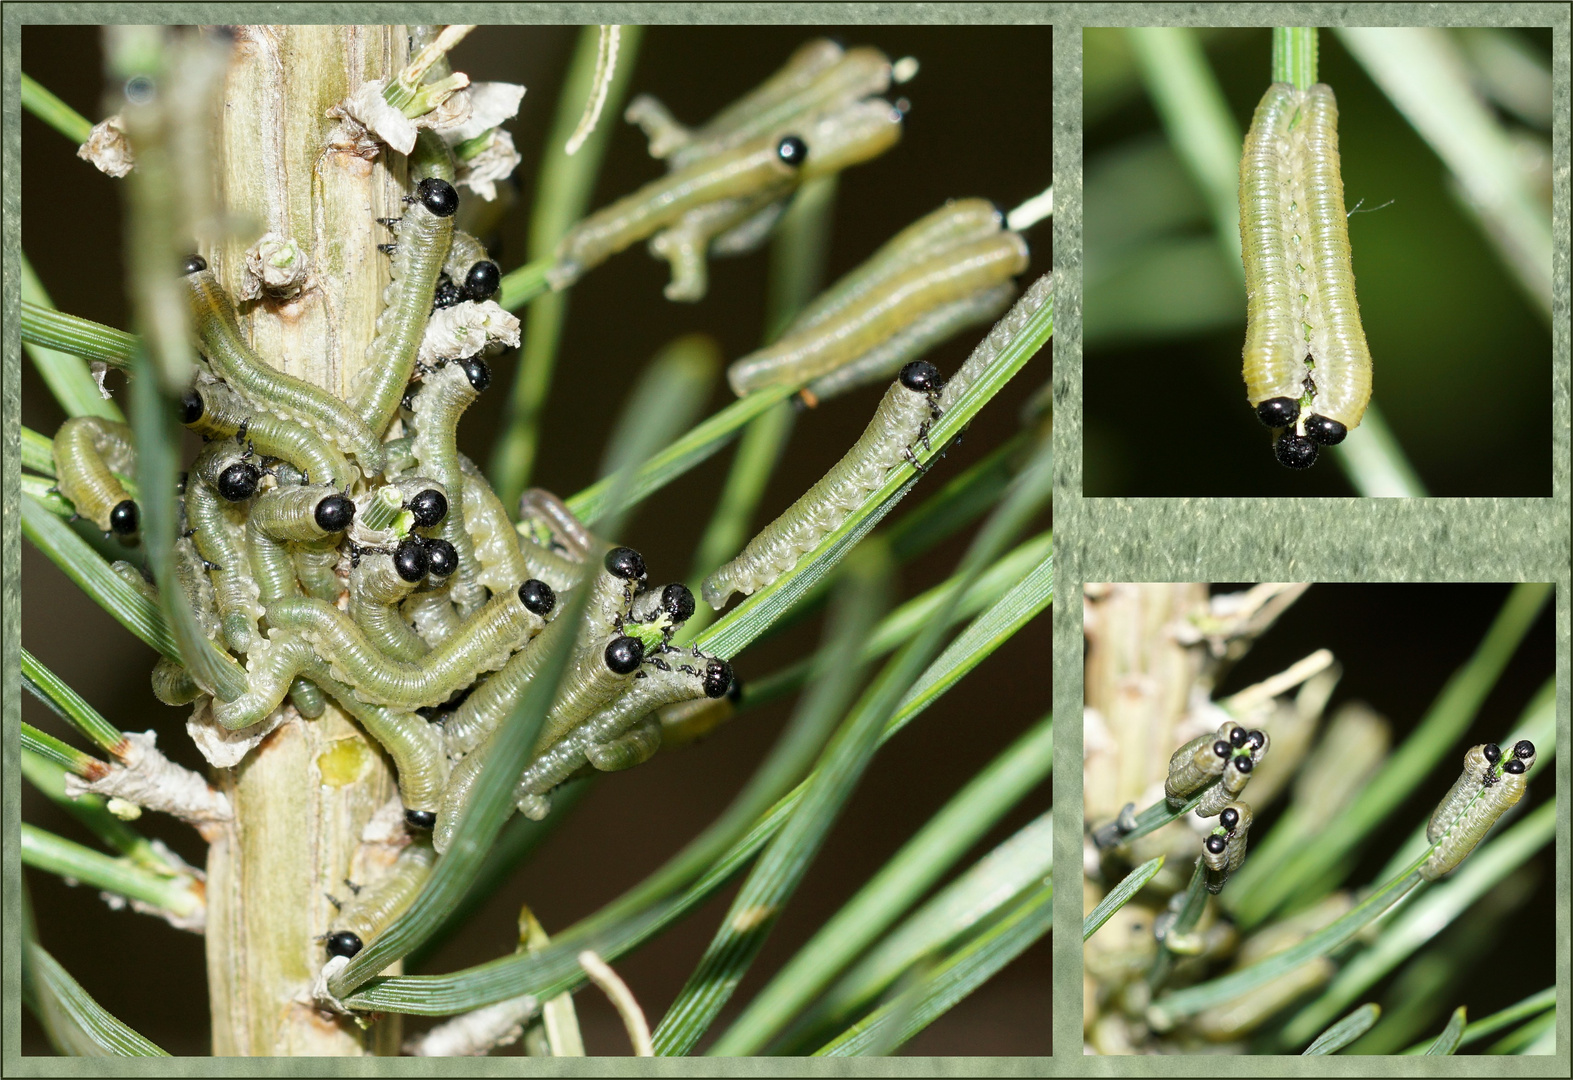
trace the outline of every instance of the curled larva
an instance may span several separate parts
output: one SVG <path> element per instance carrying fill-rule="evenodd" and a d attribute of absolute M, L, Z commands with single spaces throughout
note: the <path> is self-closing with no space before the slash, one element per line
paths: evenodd
<path fill-rule="evenodd" d="M 1165 784 L 1166 801 L 1170 809 L 1178 810 L 1198 791 L 1221 776 L 1233 752 L 1228 736 L 1230 729 L 1245 730 L 1231 721 L 1222 726 L 1218 732 L 1197 737 L 1183 745 L 1172 754 Z"/>
<path fill-rule="evenodd" d="M 151 683 L 152 691 L 156 699 L 167 705 L 178 706 L 189 704 L 205 693 L 189 675 L 184 665 L 167 657 L 160 657 L 152 670 Z"/>
<path fill-rule="evenodd" d="M 341 450 L 354 456 L 368 475 L 381 470 L 382 458 L 378 437 L 349 405 L 322 389 L 271 367 L 250 348 L 241 334 L 232 302 L 203 262 L 195 258 L 188 264 L 196 268 L 186 275 L 191 309 L 201 349 L 215 375 L 219 376 L 252 407 L 318 432 Z"/>
<path fill-rule="evenodd" d="M 417 663 L 393 661 L 369 642 L 361 628 L 344 613 L 321 600 L 299 597 L 278 600 L 268 606 L 267 619 L 274 628 L 297 633 L 313 645 L 330 666 L 333 677 L 348 685 L 361 700 L 408 709 L 440 704 L 459 689 L 469 686 L 479 674 L 503 667 L 510 654 L 540 632 L 546 623 L 527 606 L 522 595 L 506 594 L 494 598 Z"/>
<path fill-rule="evenodd" d="M 778 73 L 692 131 L 677 123 L 657 99 L 645 94 L 634 100 L 625 112 L 625 119 L 642 127 L 650 141 L 649 152 L 654 157 L 667 159 L 673 168 L 682 168 L 697 160 L 720 153 L 805 116 L 839 109 L 854 101 L 884 92 L 890 86 L 890 63 L 881 51 L 869 47 L 846 50 L 829 39 L 814 39 L 797 49 Z"/>
<path fill-rule="evenodd" d="M 368 366 L 364 368 L 354 396 L 354 409 L 371 431 L 381 434 L 391 421 L 413 373 L 417 351 L 431 313 L 435 286 L 448 255 L 459 198 L 453 186 L 453 163 L 446 145 L 433 131 L 422 131 L 411 159 L 412 175 L 417 178 L 415 193 L 406 199 L 407 207 L 397 225 L 397 238 L 392 251 L 391 282 L 384 294 L 384 307 L 378 318 L 375 337 L 368 347 Z"/>
<path fill-rule="evenodd" d="M 80 416 L 66 420 L 58 430 L 52 444 L 57 486 L 62 496 L 70 502 L 78 514 L 90 520 L 101 529 L 124 538 L 132 537 L 139 531 L 140 511 L 114 474 L 131 475 L 135 470 L 135 455 L 130 428 L 126 425 L 95 416 Z"/>
<path fill-rule="evenodd" d="M 417 662 L 431 650 L 400 615 L 399 605 L 427 576 L 429 562 L 424 542 L 417 538 L 407 538 L 392 551 L 363 552 L 351 570 L 349 581 L 349 615 L 362 630 L 370 642 L 392 659 Z"/>
<path fill-rule="evenodd" d="M 1235 725 L 1228 733 L 1233 752 L 1217 783 L 1205 792 L 1195 810 L 1199 817 L 1208 818 L 1219 814 L 1225 805 L 1238 798 L 1246 786 L 1254 769 L 1266 755 L 1271 744 L 1267 734 L 1260 730 L 1246 730 Z"/>
<path fill-rule="evenodd" d="M 302 424 L 281 419 L 278 415 L 251 407 L 225 383 L 209 381 L 196 384 L 186 392 L 182 400 L 182 423 L 209 439 L 237 438 L 245 442 L 263 456 L 287 462 L 302 473 L 305 481 L 342 487 L 354 478 L 343 454 L 333 444 Z"/>
<path fill-rule="evenodd" d="M 1331 88 L 1322 83 L 1303 91 L 1281 82 L 1270 86 L 1255 112 L 1240 164 L 1241 251 L 1247 280 L 1248 324 L 1243 354 L 1243 371 L 1250 403 L 1264 424 L 1285 429 L 1275 446 L 1279 461 L 1301 469 L 1315 462 L 1318 445 L 1335 445 L 1359 424 L 1371 395 L 1371 360 L 1356 301 L 1337 140 L 1337 105 Z"/>
<path fill-rule="evenodd" d="M 1461 863 L 1505 812 L 1520 801 L 1527 787 L 1528 772 L 1536 760 L 1536 749 L 1529 740 L 1519 740 L 1507 755 L 1494 744 L 1477 745 L 1466 754 L 1463 773 L 1434 813 L 1427 827 L 1427 837 L 1434 845 L 1420 872 L 1424 880 L 1433 881 L 1448 873 Z"/>
<path fill-rule="evenodd" d="M 207 564 L 189 537 L 180 537 L 174 543 L 174 556 L 175 575 L 202 634 L 211 641 L 220 637 L 220 618 L 215 600 L 213 584 L 207 572 Z"/>
<path fill-rule="evenodd" d="M 1204 841 L 1202 857 L 1206 870 L 1205 885 L 1209 892 L 1216 894 L 1220 892 L 1229 878 L 1240 868 L 1245 858 L 1249 831 L 1254 819 L 1250 805 L 1238 802 L 1228 802 L 1219 813 L 1219 824 Z"/>
<path fill-rule="evenodd" d="M 325 942 L 329 956 L 353 957 L 409 906 L 426 880 L 437 857 L 430 843 L 416 842 L 405 847 L 385 876 L 361 888 L 351 901 L 345 905 L 334 920 Z"/>
<path fill-rule="evenodd" d="M 923 438 L 936 413 L 935 400 L 944 382 L 937 369 L 922 360 L 907 364 L 885 395 L 868 427 L 847 454 L 797 501 L 749 542 L 742 553 L 706 578 L 702 591 L 705 601 L 718 611 L 734 591 L 750 594 L 772 582 L 788 570 L 826 534 L 835 530 L 869 493 L 880 487 L 889 471 L 910 457 L 912 446 Z"/>
<path fill-rule="evenodd" d="M 790 331 L 779 341 L 733 363 L 728 370 L 729 384 L 739 396 L 771 385 L 799 385 L 829 373 L 883 343 L 929 312 L 995 288 L 1026 268 L 1028 256 L 1025 242 L 1015 233 L 1000 231 L 929 257 L 883 279 L 824 318 L 795 333 Z"/>

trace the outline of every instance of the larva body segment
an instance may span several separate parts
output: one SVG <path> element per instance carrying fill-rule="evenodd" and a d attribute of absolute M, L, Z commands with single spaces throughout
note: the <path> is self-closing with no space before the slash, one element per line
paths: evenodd
<path fill-rule="evenodd" d="M 350 466 L 339 449 L 306 426 L 251 407 L 223 382 L 202 382 L 188 391 L 183 403 L 185 411 L 183 421 L 187 427 L 210 439 L 235 438 L 241 436 L 262 456 L 286 461 L 302 472 L 308 482 L 342 487 L 354 479 Z"/>
<path fill-rule="evenodd" d="M 305 594 L 330 602 L 336 602 L 342 591 L 342 582 L 337 573 L 337 567 L 340 561 L 339 538 L 336 534 L 319 541 L 294 544 L 290 545 L 292 559 L 298 579 Z"/>
<path fill-rule="evenodd" d="M 540 578 L 559 591 L 572 583 L 559 584 L 531 571 L 521 550 L 520 540 L 501 503 L 475 464 L 460 454 L 463 495 L 463 527 L 469 539 L 476 567 L 474 573 L 475 580 L 496 595 L 517 587 L 518 583 L 528 578 Z"/>
<path fill-rule="evenodd" d="M 738 360 L 728 368 L 728 382 L 739 396 L 772 385 L 803 383 L 826 374 L 884 342 L 925 313 L 998 286 L 1026 268 L 1028 255 L 1025 243 L 1016 233 L 998 232 L 900 270 L 800 334 L 790 333 L 773 345 Z"/>
<path fill-rule="evenodd" d="M 412 625 L 416 633 L 429 647 L 434 646 L 457 630 L 460 620 L 445 588 L 420 592 L 406 600 L 402 606 L 403 615 Z"/>
<path fill-rule="evenodd" d="M 205 561 L 190 538 L 182 537 L 175 541 L 174 548 L 176 577 L 202 634 L 210 640 L 218 640 L 221 632 L 220 620 L 215 598 L 213 585 L 207 572 Z"/>
<path fill-rule="evenodd" d="M 490 372 L 481 360 L 446 363 L 424 378 L 412 401 L 415 435 L 410 448 L 421 470 L 443 486 L 449 501 L 448 514 L 433 534 L 451 543 L 458 554 L 459 567 L 449 584 L 450 595 L 462 614 L 466 616 L 486 600 L 486 590 L 480 580 L 481 570 L 467 526 L 464 474 L 455 438 L 457 421 L 490 382 Z"/>
<path fill-rule="evenodd" d="M 1171 756 L 1168 775 L 1165 781 L 1166 801 L 1171 809 L 1179 809 L 1201 788 L 1221 776 L 1232 753 L 1225 731 L 1221 728 L 1219 732 L 1198 737 L 1181 746 Z"/>
<path fill-rule="evenodd" d="M 1337 104 L 1331 88 L 1321 83 L 1301 92 L 1288 84 L 1273 84 L 1258 106 L 1242 155 L 1240 181 L 1242 256 L 1247 281 L 1248 325 L 1243 355 L 1243 371 L 1251 404 L 1265 425 L 1286 429 L 1277 446 L 1279 461 L 1291 467 L 1308 467 L 1316 459 L 1316 446 L 1336 444 L 1360 423 L 1371 393 L 1371 358 L 1358 313 L 1337 142 Z"/>
<path fill-rule="evenodd" d="M 372 883 L 362 886 L 358 894 L 344 906 L 333 922 L 328 941 L 329 954 L 352 956 L 379 934 L 413 902 L 436 860 L 436 853 L 430 844 L 416 841 L 403 849 L 386 875 Z"/>
<path fill-rule="evenodd" d="M 788 509 L 751 540 L 742 553 L 706 578 L 702 591 L 705 601 L 719 611 L 733 592 L 751 594 L 792 568 L 803 554 L 813 548 L 825 534 L 835 530 L 864 498 L 883 484 L 890 469 L 900 465 L 936 415 L 934 399 L 942 383 L 931 365 L 917 362 L 908 365 L 886 393 L 864 433 L 840 461 Z M 906 384 L 909 372 L 917 372 L 911 381 L 924 383 L 928 389 L 914 389 Z M 931 380 L 916 377 L 931 373 Z"/>
<path fill-rule="evenodd" d="M 1506 754 L 1493 744 L 1478 745 L 1466 754 L 1464 772 L 1428 823 L 1427 836 L 1435 845 L 1419 872 L 1425 880 L 1434 881 L 1448 873 L 1462 862 L 1504 813 L 1519 802 L 1527 789 L 1528 773 L 1536 759 L 1535 746 L 1527 740 L 1521 740 Z M 1479 768 L 1483 760 L 1488 764 L 1482 773 Z"/>
<path fill-rule="evenodd" d="M 1028 323 L 1051 300 L 1053 288 L 1052 274 L 1045 274 L 1033 282 L 1010 309 L 994 326 L 947 382 L 939 394 L 938 407 L 941 412 L 949 410 L 964 393 L 997 362 L 1001 354 L 1019 338 Z"/>
<path fill-rule="evenodd" d="M 126 537 L 134 536 L 139 528 L 139 509 L 114 474 L 131 475 L 135 472 L 135 454 L 129 425 L 93 416 L 80 416 L 67 419 L 58 430 L 52 444 L 57 488 L 81 516 L 91 521 L 102 530 Z"/>
<path fill-rule="evenodd" d="M 215 374 L 222 378 L 253 408 L 324 434 L 337 448 L 354 456 L 368 476 L 380 470 L 382 458 L 378 437 L 349 405 L 318 387 L 273 368 L 255 354 L 240 333 L 234 306 L 210 270 L 203 269 L 188 273 L 185 279 L 201 350 Z"/>
<path fill-rule="evenodd" d="M 423 130 L 410 160 L 417 187 L 398 225 L 391 266 L 392 280 L 384 294 L 384 307 L 378 318 L 375 337 L 368 347 L 369 365 L 364 369 L 354 397 L 355 410 L 368 428 L 380 436 L 392 419 L 413 372 L 418 348 L 431 313 L 434 289 L 448 256 L 458 198 L 453 186 L 454 168 L 450 153 L 440 137 L 430 130 Z"/>
<path fill-rule="evenodd" d="M 412 592 L 419 580 L 409 581 L 398 572 L 392 553 L 378 551 L 364 553 L 349 574 L 349 615 L 364 632 L 367 638 L 385 654 L 394 659 L 409 662 L 418 661 L 430 652 L 430 648 L 402 618 L 397 605 Z"/>

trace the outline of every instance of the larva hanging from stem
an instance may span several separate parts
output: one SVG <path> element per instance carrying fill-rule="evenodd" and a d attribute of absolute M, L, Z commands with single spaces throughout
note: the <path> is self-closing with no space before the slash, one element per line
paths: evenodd
<path fill-rule="evenodd" d="M 139 509 L 114 474 L 132 475 L 135 470 L 135 452 L 128 425 L 94 416 L 80 416 L 67 419 L 58 430 L 52 444 L 57 486 L 62 496 L 70 502 L 78 514 L 90 520 L 102 530 L 128 539 L 138 532 L 140 520 Z"/>
<path fill-rule="evenodd" d="M 1356 298 L 1337 141 L 1337 105 L 1331 88 L 1321 83 L 1303 91 L 1285 83 L 1272 84 L 1258 106 L 1245 142 L 1240 171 L 1241 239 L 1249 308 L 1243 368 L 1249 401 L 1265 425 L 1285 429 L 1275 447 L 1280 463 L 1304 469 L 1315 462 L 1318 445 L 1337 445 L 1360 423 L 1371 392 L 1371 357 L 1361 325 Z"/>
<path fill-rule="evenodd" d="M 945 382 L 936 368 L 922 360 L 907 364 L 885 395 L 867 429 L 845 456 L 797 501 L 749 542 L 742 553 L 706 578 L 702 591 L 705 601 L 719 611 L 734 591 L 750 594 L 772 582 L 788 570 L 826 534 L 836 529 L 866 495 L 880 487 L 889 471 L 906 459 L 939 412 L 934 403 Z"/>
<path fill-rule="evenodd" d="M 1536 758 L 1536 749 L 1530 740 L 1520 740 L 1514 746 L 1510 755 L 1504 755 L 1496 744 L 1484 744 L 1474 747 L 1466 754 L 1463 773 L 1428 822 L 1427 837 L 1435 845 L 1419 873 L 1425 880 L 1435 881 L 1457 867 L 1505 812 L 1520 801 L 1527 787 L 1527 775 Z"/>

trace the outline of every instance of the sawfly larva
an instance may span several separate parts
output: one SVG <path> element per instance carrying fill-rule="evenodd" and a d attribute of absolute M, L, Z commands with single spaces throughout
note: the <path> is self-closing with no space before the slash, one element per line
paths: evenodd
<path fill-rule="evenodd" d="M 1010 296 L 1009 279 L 1027 267 L 1028 251 L 1019 235 L 1004 230 L 1001 213 L 987 200 L 969 199 L 949 203 L 898 233 L 865 262 L 823 293 L 786 329 L 778 341 L 731 364 L 727 380 L 739 397 L 765 386 L 815 382 L 812 393 L 822 397 L 887 376 L 927 348 L 964 327 L 997 316 Z M 850 365 L 857 365 L 855 374 L 834 378 Z"/>
<path fill-rule="evenodd" d="M 1229 802 L 1219 812 L 1219 824 L 1204 841 L 1202 857 L 1206 870 L 1205 886 L 1213 894 L 1220 893 L 1228 879 L 1239 869 L 1245 859 L 1249 831 L 1253 822 L 1253 814 L 1250 805 L 1238 802 Z"/>
<path fill-rule="evenodd" d="M 362 886 L 354 899 L 344 906 L 332 924 L 334 928 L 326 937 L 326 949 L 330 956 L 352 957 L 409 906 L 424 883 L 436 859 L 436 853 L 429 843 L 415 842 L 405 847 L 386 874 L 371 884 Z"/>
<path fill-rule="evenodd" d="M 104 531 L 128 539 L 139 531 L 140 510 L 114 474 L 130 475 L 134 473 L 136 457 L 129 426 L 96 416 L 78 416 L 66 420 L 58 430 L 52 444 L 57 488 L 79 515 L 88 519 Z"/>
<path fill-rule="evenodd" d="M 272 368 L 255 353 L 241 335 L 234 306 L 203 260 L 194 256 L 188 262 L 187 285 L 201 352 L 215 373 L 252 407 L 323 434 L 342 451 L 353 454 L 368 475 L 380 471 L 382 460 L 378 437 L 348 405 L 321 388 Z"/>
<path fill-rule="evenodd" d="M 701 591 L 706 602 L 719 611 L 734 591 L 749 594 L 771 583 L 787 571 L 826 534 L 835 530 L 868 494 L 881 486 L 890 470 L 911 459 L 913 445 L 924 437 L 929 425 L 939 414 L 935 401 L 945 382 L 936 367 L 921 360 L 908 363 L 881 401 L 872 420 L 853 447 L 822 479 L 748 543 L 742 553 L 706 578 Z"/>
<path fill-rule="evenodd" d="M 248 523 L 250 528 L 262 536 L 277 541 L 307 542 L 320 540 L 347 529 L 355 518 L 355 503 L 325 484 L 275 488 L 252 503 Z"/>
<path fill-rule="evenodd" d="M 1242 155 L 1239 188 L 1242 252 L 1247 287 L 1248 325 L 1243 354 L 1243 370 L 1250 403 L 1264 425 L 1284 429 L 1275 447 L 1278 460 L 1290 468 L 1307 468 L 1316 460 L 1319 445 L 1335 445 L 1360 423 L 1371 393 L 1371 359 L 1356 300 L 1337 138 L 1337 105 L 1332 89 L 1323 83 L 1301 91 L 1284 82 L 1271 85 L 1256 109 Z"/>
<path fill-rule="evenodd" d="M 1432 815 L 1427 827 L 1427 838 L 1434 845 L 1420 872 L 1424 880 L 1435 881 L 1457 867 L 1505 812 L 1520 801 L 1527 787 L 1527 776 L 1536 759 L 1536 749 L 1530 740 L 1519 740 L 1506 756 L 1496 744 L 1480 744 L 1466 753 L 1463 773 Z"/>
<path fill-rule="evenodd" d="M 384 306 L 376 324 L 376 335 L 368 348 L 369 365 L 365 367 L 354 397 L 355 410 L 370 429 L 380 435 L 392 420 L 414 370 L 417 352 L 431 313 L 434 289 L 448 254 L 459 199 L 453 185 L 453 163 L 444 142 L 433 131 L 422 131 L 410 160 L 412 175 L 418 178 L 414 195 L 405 198 L 408 207 L 397 223 L 396 241 L 392 249 L 391 283 L 384 293 Z"/>
<path fill-rule="evenodd" d="M 185 426 L 210 439 L 234 438 L 245 441 L 264 457 L 288 462 L 302 473 L 305 481 L 343 487 L 353 478 L 346 458 L 336 447 L 306 426 L 248 406 L 242 398 L 222 382 L 202 382 L 190 388 L 182 398 L 182 421 Z"/>
<path fill-rule="evenodd" d="M 222 500 L 210 485 L 198 479 L 188 479 L 184 502 L 188 525 L 198 552 L 210 565 L 223 640 L 230 649 L 242 654 L 249 650 L 256 634 L 257 623 L 263 614 L 258 587 L 253 577 L 245 545 L 244 519 L 239 509 Z"/>
<path fill-rule="evenodd" d="M 1208 788 L 1195 810 L 1203 818 L 1215 816 L 1244 789 L 1251 773 L 1267 752 L 1270 741 L 1265 732 L 1247 729 L 1233 721 L 1225 721 L 1215 733 L 1198 737 L 1183 745 L 1171 756 L 1168 776 L 1165 781 L 1165 800 L 1172 811 L 1180 809 L 1200 790 Z"/>
<path fill-rule="evenodd" d="M 423 473 L 439 482 L 447 493 L 448 513 L 436 533 L 458 552 L 458 568 L 449 590 L 462 615 L 467 615 L 485 601 L 485 588 L 480 581 L 481 569 L 476 559 L 473 543 L 466 528 L 466 510 L 463 498 L 465 480 L 455 437 L 457 424 L 463 413 L 490 384 L 490 369 L 479 357 L 444 364 L 426 376 L 411 399 L 415 436 L 410 448 Z"/>

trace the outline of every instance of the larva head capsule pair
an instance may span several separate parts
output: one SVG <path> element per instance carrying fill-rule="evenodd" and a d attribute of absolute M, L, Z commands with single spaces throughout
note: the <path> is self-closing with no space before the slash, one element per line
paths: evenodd
<path fill-rule="evenodd" d="M 1299 405 L 1293 399 L 1279 398 L 1261 403 L 1257 408 L 1258 416 L 1270 427 L 1284 426 L 1269 418 L 1264 411 L 1287 403 L 1294 410 L 1275 446 L 1275 454 L 1279 462 L 1286 467 L 1300 469 L 1309 468 L 1318 459 L 1319 447 L 1340 444 L 1347 435 L 1347 428 L 1337 421 L 1315 414 L 1310 415 L 1303 424 L 1303 435 L 1297 422 Z"/>
<path fill-rule="evenodd" d="M 1178 749 L 1171 758 L 1169 774 L 1165 782 L 1166 800 L 1171 809 L 1179 810 L 1200 790 L 1208 788 L 1195 810 L 1202 818 L 1215 816 L 1244 789 L 1251 773 L 1267 752 L 1270 740 L 1265 732 L 1247 729 L 1233 721 L 1227 721 L 1212 735 L 1199 736 Z"/>
<path fill-rule="evenodd" d="M 1205 884 L 1210 893 L 1220 893 L 1228 878 L 1242 866 L 1246 851 L 1248 834 L 1253 821 L 1253 814 L 1250 805 L 1238 802 L 1229 802 L 1219 812 L 1219 824 L 1204 841 L 1202 859 L 1207 872 Z"/>

